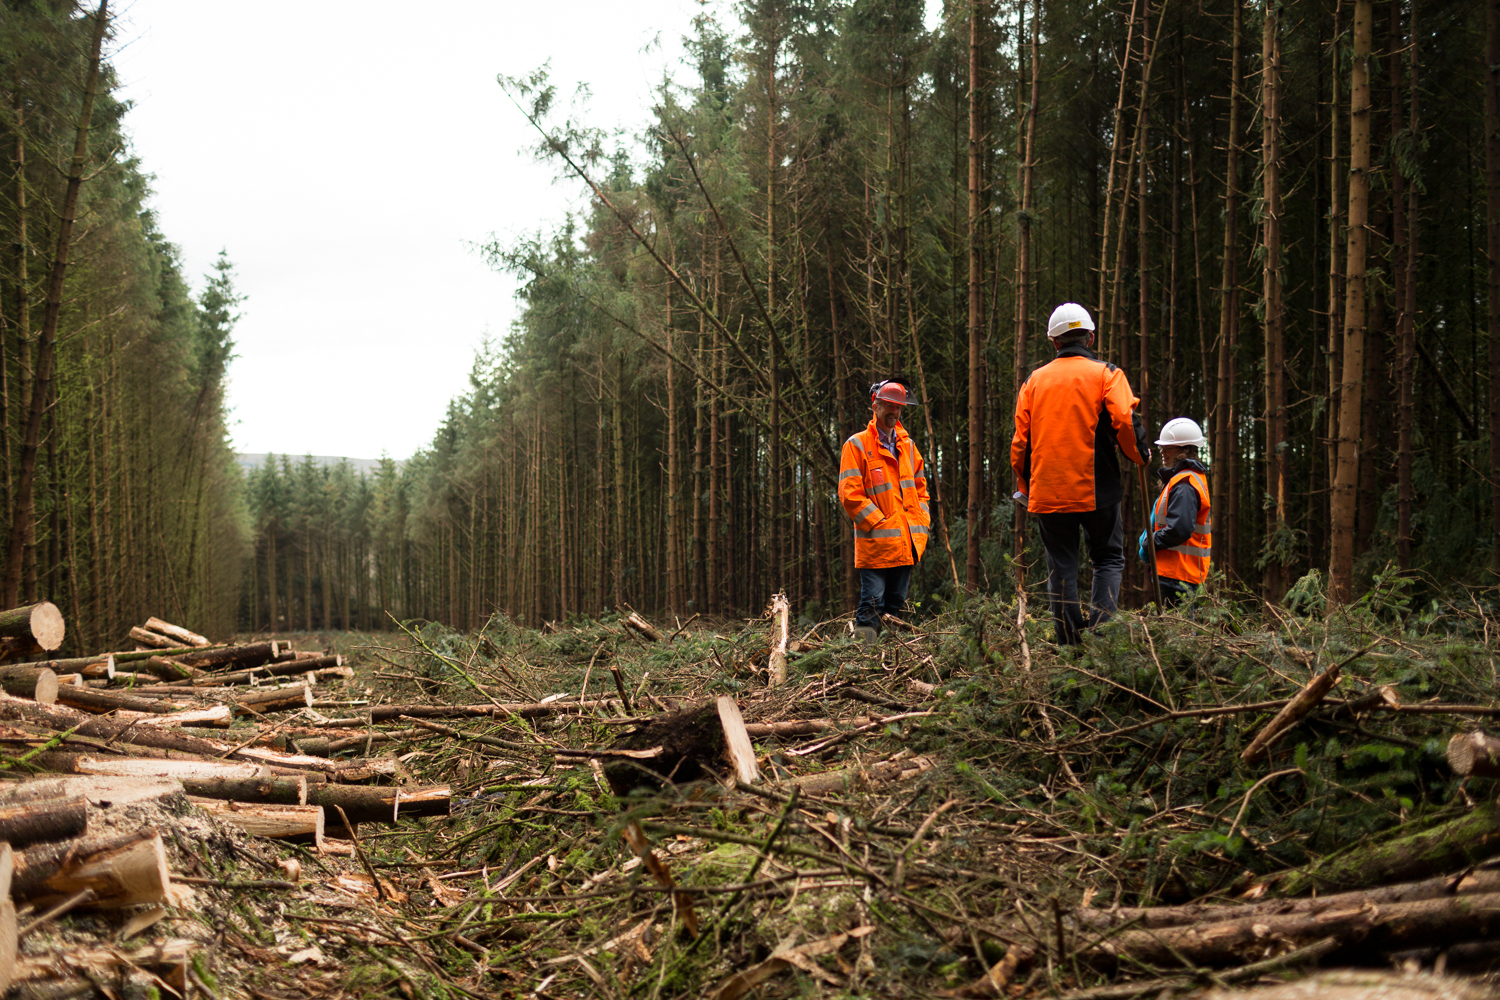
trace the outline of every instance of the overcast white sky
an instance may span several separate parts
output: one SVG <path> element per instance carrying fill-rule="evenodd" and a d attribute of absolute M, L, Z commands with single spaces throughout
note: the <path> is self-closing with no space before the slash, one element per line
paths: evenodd
<path fill-rule="evenodd" d="M 155 177 L 153 202 L 164 234 L 181 248 L 186 273 L 198 292 L 221 247 L 230 254 L 243 303 L 230 379 L 231 431 L 238 451 L 404 459 L 430 442 L 450 400 L 466 390 L 474 354 L 485 338 L 503 339 L 517 313 L 511 277 L 491 271 L 472 247 L 495 234 L 506 241 L 557 225 L 569 207 L 584 204 L 578 183 L 554 184 L 555 171 L 524 153 L 537 136 L 495 82 L 497 74 L 521 76 L 550 60 L 553 79 L 564 95 L 586 82 L 594 94 L 584 116 L 587 124 L 636 132 L 647 123 L 664 72 L 687 84 L 681 41 L 705 8 L 737 31 L 730 0 L 451 0 L 425 5 L 378 0 L 357 4 L 317 0 L 118 0 L 113 60 L 126 98 L 136 102 L 125 121 L 136 154 Z M 929 0 L 929 28 L 941 4 Z"/>
<path fill-rule="evenodd" d="M 360 4 L 307 0 L 122 0 L 113 54 L 124 96 L 137 102 L 126 121 L 136 155 L 156 178 L 154 203 L 165 235 L 179 246 L 196 293 L 220 248 L 227 249 L 246 299 L 235 335 L 238 357 L 231 367 L 231 431 L 239 451 L 404 459 L 431 441 L 449 400 L 465 390 L 474 353 L 485 336 L 502 338 L 516 313 L 513 280 L 490 270 L 469 244 L 551 228 L 579 198 L 577 184 L 552 184 L 553 171 L 517 153 L 536 139 L 495 82 L 496 74 L 521 75 L 551 59 L 553 78 L 566 94 L 580 81 L 591 84 L 590 124 L 639 130 L 665 68 L 682 80 L 680 42 L 701 6 L 693 0 L 563 0 L 450 0 L 426 6 L 377 0 Z"/>

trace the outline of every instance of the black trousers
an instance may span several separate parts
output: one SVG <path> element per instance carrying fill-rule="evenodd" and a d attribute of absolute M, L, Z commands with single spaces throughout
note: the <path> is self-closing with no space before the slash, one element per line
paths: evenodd
<path fill-rule="evenodd" d="M 1117 610 L 1124 564 L 1123 525 L 1119 503 L 1111 507 L 1087 512 L 1067 512 L 1036 514 L 1049 568 L 1048 587 L 1052 611 L 1056 626 L 1056 640 L 1059 645 L 1078 644 L 1083 628 L 1092 628 L 1105 621 Z M 1089 609 L 1085 616 L 1078 589 L 1080 530 L 1086 543 L 1093 572 Z"/>

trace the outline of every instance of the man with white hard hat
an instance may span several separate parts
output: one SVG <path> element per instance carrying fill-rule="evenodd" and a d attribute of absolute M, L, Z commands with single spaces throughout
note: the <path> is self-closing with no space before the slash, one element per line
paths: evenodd
<path fill-rule="evenodd" d="M 1037 519 L 1049 566 L 1048 585 L 1059 645 L 1077 644 L 1082 631 L 1102 623 L 1117 609 L 1124 562 L 1122 510 L 1123 485 L 1116 445 L 1128 460 L 1143 467 L 1149 460 L 1146 431 L 1137 410 L 1138 403 L 1122 370 L 1092 353 L 1095 325 L 1085 307 L 1066 302 L 1055 309 L 1048 323 L 1048 336 L 1057 352 L 1054 359 L 1031 373 L 1018 394 L 1011 454 L 1018 501 Z M 1078 591 L 1080 530 L 1086 540 L 1093 571 L 1089 613 L 1085 618 Z"/>
<path fill-rule="evenodd" d="M 903 408 L 912 403 L 910 382 L 895 376 L 871 385 L 872 418 L 865 429 L 847 439 L 843 446 L 838 487 L 839 500 L 853 523 L 855 538 L 855 566 L 860 576 L 861 592 L 855 623 L 857 636 L 863 641 L 874 642 L 882 627 L 882 616 L 903 612 L 911 575 L 927 547 L 930 519 L 929 496 L 923 458 L 900 420 Z"/>
<path fill-rule="evenodd" d="M 1164 606 L 1169 607 L 1189 600 L 1208 577 L 1212 536 L 1211 508 L 1205 467 L 1198 461 L 1199 449 L 1207 443 L 1200 426 L 1190 418 L 1178 417 L 1165 422 L 1156 443 L 1161 448 L 1161 466 L 1157 474 L 1164 485 L 1153 509 L 1152 524 L 1156 557 L 1156 570 Z M 1138 538 L 1138 554 L 1144 563 L 1149 557 L 1146 530 Z"/>

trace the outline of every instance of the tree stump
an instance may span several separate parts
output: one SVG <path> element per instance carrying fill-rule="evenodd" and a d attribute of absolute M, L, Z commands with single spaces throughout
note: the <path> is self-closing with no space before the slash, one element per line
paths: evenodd
<path fill-rule="evenodd" d="M 721 763 L 724 750 L 724 733 L 716 704 L 710 704 L 653 717 L 611 745 L 610 750 L 644 751 L 660 747 L 662 752 L 652 757 L 617 759 L 603 767 L 605 776 L 615 794 L 624 797 L 637 788 L 662 788 L 666 782 L 678 784 L 699 780 L 711 774 L 713 768 Z"/>

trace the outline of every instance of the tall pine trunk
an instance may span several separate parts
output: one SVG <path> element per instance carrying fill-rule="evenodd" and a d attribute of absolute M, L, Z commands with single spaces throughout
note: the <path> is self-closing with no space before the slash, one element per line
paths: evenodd
<path fill-rule="evenodd" d="M 1419 186 L 1414 178 L 1404 178 L 1399 167 L 1393 172 L 1398 205 L 1400 188 L 1405 185 L 1406 201 L 1404 210 L 1398 217 L 1405 225 L 1405 232 L 1396 234 L 1398 246 L 1404 246 L 1404 279 L 1401 283 L 1402 297 L 1399 331 L 1400 345 L 1398 376 L 1398 516 L 1397 549 L 1399 569 L 1406 571 L 1411 565 L 1411 525 L 1414 499 L 1413 476 L 1413 424 L 1414 414 L 1413 383 L 1415 368 L 1415 322 L 1417 306 L 1416 283 L 1419 248 L 1418 235 Z M 1408 38 L 1409 140 L 1415 144 L 1420 133 L 1418 74 L 1419 70 L 1418 1 L 1411 0 Z M 1399 108 L 1399 83 L 1393 90 L 1393 108 Z"/>
<path fill-rule="evenodd" d="M 1240 94 L 1243 83 L 1242 49 L 1243 35 L 1243 0 L 1233 0 L 1232 42 L 1224 205 L 1224 231 L 1219 332 L 1217 347 L 1217 385 L 1214 397 L 1212 451 L 1215 466 L 1217 503 L 1224 516 L 1216 519 L 1223 526 L 1214 533 L 1212 561 L 1230 577 L 1237 576 L 1234 521 L 1237 515 L 1237 460 L 1235 388 L 1235 349 L 1238 339 L 1239 308 L 1238 241 L 1239 193 Z"/>
<path fill-rule="evenodd" d="M 985 393 L 983 342 L 984 320 L 983 310 L 980 229 L 981 147 L 981 106 L 984 98 L 981 80 L 981 21 L 986 0 L 970 0 L 970 34 L 968 88 L 969 143 L 968 148 L 968 213 L 967 230 L 968 252 L 968 492 L 966 508 L 966 588 L 976 592 L 981 585 L 980 526 L 984 495 Z"/>
<path fill-rule="evenodd" d="M 1345 274 L 1344 345 L 1338 437 L 1338 457 L 1333 489 L 1331 554 L 1328 597 L 1331 606 L 1347 604 L 1351 599 L 1362 415 L 1367 304 L 1366 295 L 1366 266 L 1370 147 L 1371 88 L 1369 78 L 1373 17 L 1372 0 L 1355 0 L 1352 33 L 1353 56 L 1350 81 L 1350 121 L 1348 199 L 1348 231 Z M 1500 183 L 1492 188 L 1492 196 L 1500 208 Z M 1500 243 L 1500 233 L 1491 222 L 1491 240 Z M 1493 282 L 1500 285 L 1500 272 L 1494 272 Z M 1494 354 L 1496 364 L 1500 366 L 1500 354 Z M 1491 9 L 1495 9 L 1497 0 L 1491 0 Z M 1500 37 L 1500 28 L 1491 37 Z"/>
<path fill-rule="evenodd" d="M 56 248 L 49 277 L 43 323 L 37 347 L 36 371 L 20 451 L 20 466 L 3 582 L 0 586 L 0 599 L 7 608 L 17 603 L 27 539 L 34 530 L 34 493 L 38 450 L 48 398 L 63 297 L 63 287 L 71 249 L 72 232 L 88 155 L 89 134 L 94 103 L 98 92 L 103 37 L 108 23 L 107 0 L 102 0 L 94 17 L 95 21 L 81 111 L 77 122 L 73 154 L 60 210 Z"/>
<path fill-rule="evenodd" d="M 1267 507 L 1265 572 L 1262 593 L 1267 601 L 1278 602 L 1286 590 L 1283 559 L 1278 546 L 1287 522 L 1286 489 L 1289 444 L 1286 440 L 1285 393 L 1285 320 L 1282 283 L 1280 104 L 1281 59 L 1280 6 L 1274 2 L 1265 5 L 1263 27 L 1261 101 L 1262 135 L 1262 185 L 1264 390 L 1265 398 L 1265 466 Z"/>
<path fill-rule="evenodd" d="M 1492 569 L 1500 574 L 1500 0 L 1486 0 L 1486 29 L 1485 86 L 1486 224 L 1488 257 L 1489 395 L 1489 446 L 1492 511 Z"/>
<path fill-rule="evenodd" d="M 1013 389 L 1012 400 L 1017 399 L 1028 372 L 1028 333 L 1031 321 L 1032 265 L 1032 217 L 1034 213 L 1035 177 L 1036 158 L 1034 154 L 1039 103 L 1040 60 L 1039 43 L 1040 0 L 1033 0 L 1030 64 L 1030 83 L 1025 115 L 1025 134 L 1022 146 L 1023 153 L 1017 258 L 1017 297 Z M 1018 588 L 1024 585 L 1025 510 L 1016 509 L 1012 550 L 1016 564 Z"/>

